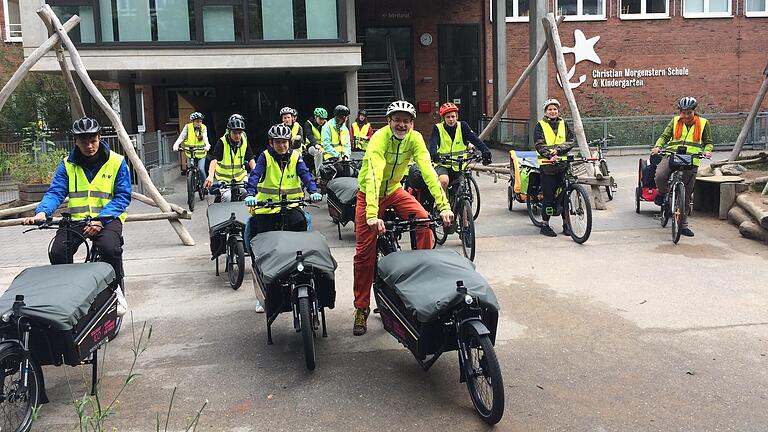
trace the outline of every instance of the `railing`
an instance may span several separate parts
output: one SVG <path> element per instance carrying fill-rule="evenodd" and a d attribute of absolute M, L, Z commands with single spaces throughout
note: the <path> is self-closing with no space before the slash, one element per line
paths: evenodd
<path fill-rule="evenodd" d="M 582 120 L 587 140 L 591 140 L 611 135 L 615 137 L 608 143 L 612 147 L 640 147 L 649 148 L 654 145 L 656 140 L 670 121 L 671 115 L 655 116 L 615 117 L 583 118 Z M 713 141 L 717 150 L 727 150 L 732 148 L 747 117 L 747 113 L 713 113 L 702 115 L 711 122 L 712 128 Z M 528 119 L 518 119 L 502 118 L 499 124 L 497 135 L 500 142 L 514 145 L 520 148 L 528 148 Z M 757 115 L 747 136 L 744 148 L 749 149 L 763 149 L 768 148 L 768 112 L 762 112 Z M 483 116 L 480 120 L 479 130 L 483 130 L 491 118 Z M 572 119 L 565 119 L 570 123 Z"/>
<path fill-rule="evenodd" d="M 393 83 L 396 100 L 405 100 L 404 96 L 400 74 L 399 66 L 395 49 L 390 33 L 386 33 L 385 39 L 387 54 L 387 59 L 393 79 Z"/>

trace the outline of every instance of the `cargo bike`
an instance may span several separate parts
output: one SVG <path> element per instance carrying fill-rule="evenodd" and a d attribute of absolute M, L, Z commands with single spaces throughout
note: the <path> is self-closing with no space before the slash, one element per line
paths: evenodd
<path fill-rule="evenodd" d="M 354 221 L 356 204 L 359 185 L 357 177 L 364 152 L 353 152 L 351 160 L 333 161 L 326 161 L 320 171 L 320 177 L 321 191 L 327 194 L 327 204 L 330 218 L 337 227 L 339 240 L 342 240 L 341 228 L 346 226 L 349 222 Z"/>
<path fill-rule="evenodd" d="M 296 332 L 301 333 L 305 362 L 308 371 L 316 368 L 315 348 L 314 344 L 318 330 L 322 327 L 322 337 L 327 337 L 325 308 L 334 309 L 336 295 L 334 274 L 337 264 L 331 253 L 324 236 L 315 231 L 285 231 L 282 223 L 279 230 L 256 234 L 250 242 L 252 265 L 252 273 L 255 295 L 264 307 L 267 321 L 267 344 L 273 345 L 272 326 L 278 315 L 284 312 L 291 312 L 293 319 L 293 326 Z M 304 199 L 292 200 L 284 199 L 278 202 L 268 201 L 257 202 L 256 207 L 267 208 L 280 208 L 283 215 L 287 209 L 308 205 Z"/>
<path fill-rule="evenodd" d="M 97 252 L 85 242 L 86 246 L 86 262 L 33 267 L 23 270 L 0 297 L 0 376 L 2 383 L 0 390 L 0 431 L 24 432 L 30 430 L 34 411 L 39 405 L 47 402 L 42 366 L 81 365 L 90 364 L 92 368 L 92 395 L 96 392 L 98 365 L 98 349 L 116 336 L 120 325 L 117 310 L 118 301 L 115 291 L 120 285 L 111 264 L 91 261 L 98 258 Z M 71 221 L 66 214 L 59 222 L 49 219 L 39 224 L 41 229 L 68 229 L 88 221 Z M 73 230 L 72 235 L 82 235 Z"/>
<path fill-rule="evenodd" d="M 425 372 L 446 352 L 457 351 L 460 371 L 459 381 L 466 383 L 475 410 L 484 422 L 492 425 L 500 422 L 504 409 L 504 388 L 500 367 L 494 350 L 499 308 L 494 292 L 486 280 L 476 271 L 471 261 L 453 251 L 443 249 L 402 251 L 398 241 L 403 233 L 410 232 L 412 247 L 415 242 L 415 230 L 432 229 L 437 222 L 436 218 L 403 220 L 391 217 L 385 220 L 385 234 L 378 238 L 376 271 L 373 290 L 377 308 L 373 311 L 380 314 L 385 330 L 410 350 Z"/>

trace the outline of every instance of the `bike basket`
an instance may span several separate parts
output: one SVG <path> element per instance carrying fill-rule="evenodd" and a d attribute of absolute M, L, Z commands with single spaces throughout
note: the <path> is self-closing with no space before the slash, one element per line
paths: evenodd
<path fill-rule="evenodd" d="M 674 169 L 682 169 L 689 168 L 693 166 L 693 154 L 672 154 L 669 161 L 670 167 Z"/>

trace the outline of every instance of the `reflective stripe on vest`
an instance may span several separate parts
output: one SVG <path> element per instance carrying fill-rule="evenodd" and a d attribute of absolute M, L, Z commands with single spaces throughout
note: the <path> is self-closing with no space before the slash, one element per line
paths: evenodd
<path fill-rule="evenodd" d="M 103 209 L 113 198 L 116 178 L 124 158 L 111 150 L 108 159 L 90 182 L 81 167 L 70 162 L 65 158 L 64 163 L 68 179 L 68 210 L 73 219 L 83 219 L 87 217 L 97 217 Z M 124 223 L 127 214 L 124 212 L 117 217 Z"/>
<path fill-rule="evenodd" d="M 206 131 L 206 126 L 202 124 L 199 136 L 195 131 L 193 123 L 189 122 L 186 126 L 187 130 L 187 135 L 185 144 L 187 156 L 193 148 L 193 156 L 196 158 L 201 159 L 206 156 L 205 143 L 203 138 Z"/>
<path fill-rule="evenodd" d="M 370 131 L 371 127 L 370 123 L 366 123 L 360 128 L 357 122 L 353 122 L 352 125 L 353 131 L 353 135 L 356 140 L 356 147 L 366 151 L 369 140 L 368 135 Z"/>
<path fill-rule="evenodd" d="M 566 134 L 565 121 L 561 119 L 559 120 L 557 134 L 553 130 L 548 122 L 542 119 L 539 122 L 543 132 L 546 146 L 554 149 L 555 146 L 566 143 Z M 542 157 L 539 153 L 538 160 L 540 167 L 543 161 L 549 160 L 549 158 Z M 560 156 L 559 160 L 567 160 L 567 156 Z"/>
<path fill-rule="evenodd" d="M 695 124 L 689 125 L 683 124 L 682 134 L 679 141 L 674 141 L 674 130 L 681 116 L 675 116 L 672 122 L 673 128 L 673 140 L 666 145 L 666 148 L 676 152 L 678 147 L 682 146 L 686 146 L 686 153 L 691 154 L 697 154 L 703 151 L 702 139 L 703 133 L 701 134 L 698 141 L 694 141 L 693 139 Z M 707 122 L 706 118 L 698 117 L 701 123 L 700 126 L 702 133 Z M 701 162 L 699 158 L 693 158 L 693 162 L 694 166 L 700 166 Z"/>
<path fill-rule="evenodd" d="M 300 155 L 299 151 L 292 151 L 289 162 L 285 169 L 281 169 L 280 163 L 272 157 L 268 150 L 264 151 L 266 163 L 266 168 L 263 180 L 258 183 L 256 199 L 260 201 L 272 200 L 276 202 L 281 200 L 284 194 L 287 200 L 293 200 L 303 198 L 304 196 L 300 179 L 297 170 L 297 165 Z M 279 206 L 275 208 L 257 208 L 252 212 L 255 214 L 273 214 L 280 213 L 281 209 Z"/>
<path fill-rule="evenodd" d="M 223 156 L 221 161 L 218 161 L 215 174 L 215 179 L 229 182 L 233 180 L 237 181 L 241 181 L 246 177 L 246 172 L 243 167 L 245 162 L 245 150 L 247 146 L 247 141 L 243 135 L 241 143 L 236 152 L 233 152 L 225 136 L 220 138 L 223 144 Z"/>
<path fill-rule="evenodd" d="M 349 133 L 340 133 L 333 127 L 329 126 L 331 133 L 331 143 L 338 154 L 344 154 L 346 150 L 346 147 L 349 143 Z M 324 159 L 329 159 L 333 156 L 329 153 L 324 153 Z"/>
<path fill-rule="evenodd" d="M 463 135 L 460 121 L 457 122 L 455 135 L 453 141 L 445 128 L 444 122 L 440 123 L 436 124 L 439 133 L 440 143 L 438 150 L 438 155 L 450 157 L 458 157 L 466 153 L 467 147 L 463 139 Z M 458 171 L 458 163 L 445 163 L 440 165 Z"/>

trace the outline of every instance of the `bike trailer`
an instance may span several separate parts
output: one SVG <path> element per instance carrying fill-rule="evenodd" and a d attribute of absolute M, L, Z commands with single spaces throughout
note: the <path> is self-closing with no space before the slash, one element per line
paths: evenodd
<path fill-rule="evenodd" d="M 215 203 L 208 206 L 207 212 L 210 241 L 210 248 L 213 258 L 226 253 L 226 230 L 233 225 L 242 233 L 250 217 L 247 206 L 242 202 L 227 202 L 225 203 Z"/>
<path fill-rule="evenodd" d="M 534 151 L 520 151 L 510 150 L 510 172 L 514 193 L 519 196 L 524 203 L 528 191 L 529 183 L 532 171 L 538 173 L 538 154 Z"/>
<path fill-rule="evenodd" d="M 64 363 L 71 366 L 77 366 L 103 344 L 117 336 L 117 300 L 114 292 L 117 287 L 115 272 L 111 265 L 103 262 L 51 265 L 27 268 L 17 275 L 7 290 L 0 297 L 0 315 L 11 311 L 17 295 L 23 295 L 22 314 L 33 322 L 30 339 L 30 350 L 40 365 L 60 365 Z M 2 338 L 18 338 L 16 334 L 2 334 Z"/>
<path fill-rule="evenodd" d="M 444 342 L 443 333 L 444 319 L 465 299 L 457 293 L 457 282 L 462 281 L 468 293 L 477 299 L 482 310 L 483 322 L 490 332 L 491 341 L 495 341 L 499 307 L 495 294 L 489 284 L 476 270 L 472 262 L 453 250 L 426 250 L 400 251 L 379 258 L 377 265 L 377 289 L 375 293 L 378 307 L 385 329 L 395 337 L 421 359 L 440 350 Z M 449 341 L 444 350 L 456 350 L 455 341 Z"/>
<path fill-rule="evenodd" d="M 335 223 L 344 226 L 355 218 L 355 208 L 359 186 L 357 178 L 353 177 L 339 177 L 330 181 L 327 186 L 327 203 L 330 216 Z"/>
<path fill-rule="evenodd" d="M 639 159 L 638 180 L 638 189 L 636 193 L 639 200 L 648 201 L 653 201 L 658 193 L 655 181 L 655 175 L 658 164 L 662 159 L 662 155 L 651 155 L 649 159 Z"/>
<path fill-rule="evenodd" d="M 312 272 L 319 307 L 334 308 L 336 295 L 334 274 L 337 264 L 323 235 L 314 231 L 297 232 L 287 231 L 271 231 L 256 235 L 251 241 L 252 268 L 254 273 L 254 287 L 257 297 L 264 306 L 268 317 L 280 312 L 287 312 L 292 310 L 289 276 L 298 271 L 297 252 L 301 252 L 304 268 Z"/>

